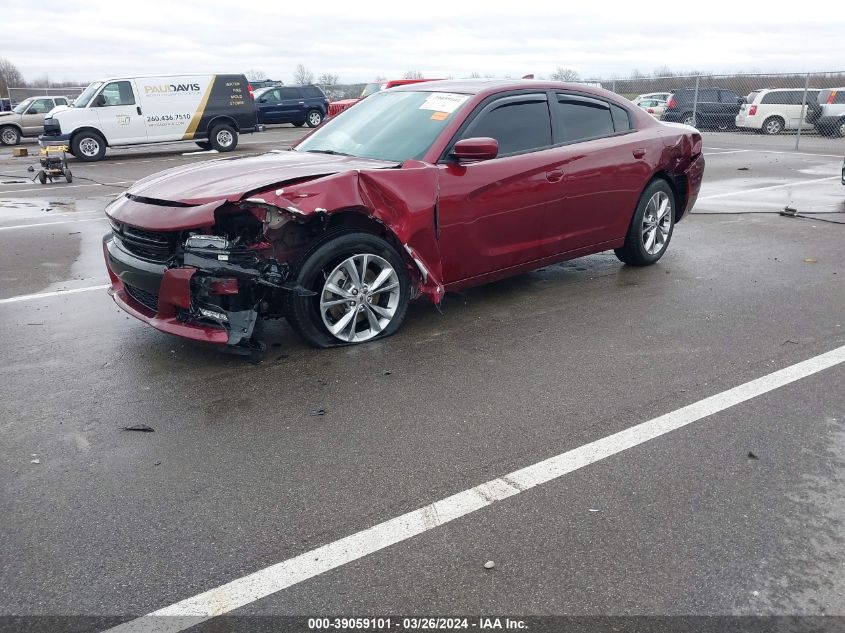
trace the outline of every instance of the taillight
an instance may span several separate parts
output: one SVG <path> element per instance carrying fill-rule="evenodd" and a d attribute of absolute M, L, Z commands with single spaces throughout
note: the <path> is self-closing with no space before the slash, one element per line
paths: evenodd
<path fill-rule="evenodd" d="M 667 108 L 670 109 L 674 109 L 676 106 L 676 101 L 674 97 L 672 95 L 667 103 Z"/>
<path fill-rule="evenodd" d="M 827 104 L 833 104 L 838 91 L 834 90 L 831 90 L 829 94 L 827 101 Z"/>
<path fill-rule="evenodd" d="M 754 116 L 756 114 L 757 110 L 757 105 L 751 105 L 748 111 L 748 115 L 750 116 Z"/>
<path fill-rule="evenodd" d="M 252 86 L 248 83 L 247 87 L 250 98 L 254 100 L 254 91 Z"/>

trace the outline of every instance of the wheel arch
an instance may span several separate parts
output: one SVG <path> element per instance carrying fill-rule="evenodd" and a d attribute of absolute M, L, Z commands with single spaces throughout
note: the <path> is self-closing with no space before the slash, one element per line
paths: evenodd
<path fill-rule="evenodd" d="M 240 133 L 240 128 L 235 119 L 228 115 L 218 115 L 209 120 L 205 133 L 205 136 L 210 138 L 211 131 L 216 125 L 225 124 L 232 126 L 236 132 Z"/>
<path fill-rule="evenodd" d="M 677 222 L 683 217 L 688 201 L 688 196 L 687 177 L 681 174 L 676 174 L 667 170 L 659 170 L 653 174 L 651 179 L 644 185 L 640 193 L 640 197 L 651 184 L 656 180 L 662 180 L 666 182 L 672 191 L 675 203 L 674 216 L 674 221 Z"/>
<path fill-rule="evenodd" d="M 7 122 L 3 121 L 4 122 L 0 122 L 0 129 L 7 127 L 12 127 L 16 129 L 21 137 L 25 136 L 24 135 L 22 128 L 17 122 L 11 121 Z"/>
<path fill-rule="evenodd" d="M 405 263 L 412 280 L 412 287 L 416 288 L 422 281 L 425 273 L 396 234 L 387 224 L 376 219 L 369 208 L 358 206 L 350 206 L 337 209 L 326 215 L 322 221 L 322 229 L 315 239 L 321 239 L 327 232 L 358 231 L 371 233 L 387 241 L 396 251 Z M 318 217 L 311 222 L 320 221 Z"/>
<path fill-rule="evenodd" d="M 96 133 L 99 137 L 103 139 L 107 147 L 110 147 L 110 143 L 109 140 L 103 132 L 97 128 L 92 126 L 83 126 L 74 130 L 69 134 L 71 144 L 77 136 L 82 133 L 87 132 L 91 132 Z"/>

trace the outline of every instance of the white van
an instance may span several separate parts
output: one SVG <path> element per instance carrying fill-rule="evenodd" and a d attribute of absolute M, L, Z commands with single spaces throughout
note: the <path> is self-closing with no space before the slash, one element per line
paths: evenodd
<path fill-rule="evenodd" d="M 40 137 L 42 143 L 65 142 L 74 156 L 83 161 L 96 161 L 102 159 L 108 146 L 120 146 L 179 141 L 193 141 L 203 149 L 214 149 L 222 152 L 236 149 L 239 133 L 255 132 L 257 126 L 255 106 L 251 89 L 244 75 L 233 74 L 217 75 L 207 74 L 110 78 L 90 84 L 70 108 L 51 113 L 44 121 L 44 135 Z"/>
<path fill-rule="evenodd" d="M 812 129 L 812 125 L 804 122 L 806 111 L 806 106 L 802 107 L 802 101 L 804 97 L 804 88 L 796 89 L 762 89 L 751 92 L 748 96 L 745 103 L 740 106 L 740 110 L 735 120 L 737 127 L 758 130 L 765 134 L 777 134 L 785 130 L 797 130 L 801 125 L 803 129 Z M 806 97 L 806 104 L 814 103 L 818 97 L 819 89 L 808 89 Z"/>

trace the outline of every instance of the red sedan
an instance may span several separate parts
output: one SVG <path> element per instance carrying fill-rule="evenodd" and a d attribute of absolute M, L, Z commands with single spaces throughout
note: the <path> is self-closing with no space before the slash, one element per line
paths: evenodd
<path fill-rule="evenodd" d="M 114 300 L 127 312 L 163 331 L 197 340 L 251 349 L 256 320 L 284 316 L 307 343 L 323 347 L 363 342 L 395 333 L 411 299 L 421 296 L 438 303 L 446 291 L 496 280 L 557 262 L 613 248 L 621 262 L 639 267 L 657 262 L 667 249 L 676 223 L 694 206 L 704 172 L 701 135 L 692 127 L 660 122 L 611 91 L 551 81 L 434 81 L 377 93 L 311 133 L 290 150 L 249 157 L 237 156 L 169 170 L 141 180 L 106 208 L 113 230 L 103 238 Z"/>

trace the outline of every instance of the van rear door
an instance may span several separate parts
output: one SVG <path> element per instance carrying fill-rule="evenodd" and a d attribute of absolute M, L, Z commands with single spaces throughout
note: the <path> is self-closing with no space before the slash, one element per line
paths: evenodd
<path fill-rule="evenodd" d="M 147 128 L 133 80 L 123 79 L 110 82 L 104 85 L 91 104 L 99 118 L 100 128 L 110 145 L 123 145 L 147 142 Z"/>

